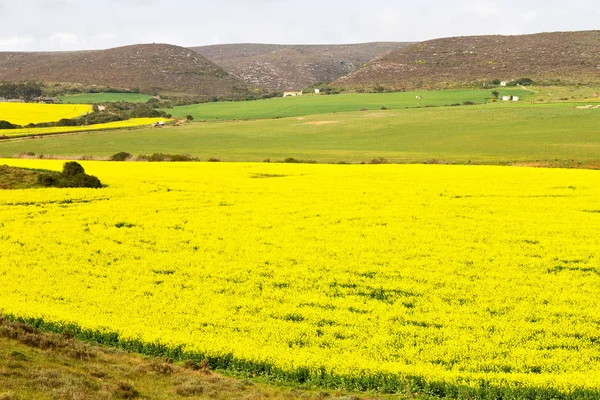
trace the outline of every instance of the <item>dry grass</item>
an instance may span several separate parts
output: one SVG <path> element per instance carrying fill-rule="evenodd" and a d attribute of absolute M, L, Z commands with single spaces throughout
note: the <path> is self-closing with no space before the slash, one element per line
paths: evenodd
<path fill-rule="evenodd" d="M 135 399 L 266 399 L 363 399 L 372 398 L 349 393 L 308 390 L 298 387 L 274 386 L 246 379 L 235 379 L 210 371 L 206 362 L 198 363 L 190 360 L 180 365 L 169 359 L 151 359 L 116 349 L 86 344 L 65 334 L 44 333 L 26 324 L 11 322 L 0 316 L 0 400 L 59 399 L 82 400 Z"/>

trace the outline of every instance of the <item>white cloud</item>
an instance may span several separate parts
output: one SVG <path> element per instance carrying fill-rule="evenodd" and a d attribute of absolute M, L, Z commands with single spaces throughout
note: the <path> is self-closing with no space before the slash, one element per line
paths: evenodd
<path fill-rule="evenodd" d="M 69 50 L 74 49 L 79 47 L 82 43 L 78 37 L 74 34 L 66 33 L 58 32 L 60 33 L 55 33 L 50 36 L 49 39 L 50 44 L 58 50 L 60 51 L 65 50 Z"/>
<path fill-rule="evenodd" d="M 415 41 L 462 35 L 534 33 L 544 31 L 557 31 L 599 29 L 600 9 L 593 0 L 575 0 L 566 7 L 564 1 L 552 0 L 473 0 L 402 2 L 395 0 L 304 0 L 113 0 L 99 1 L 79 0 L 0 0 L 0 16 L 1 20 L 0 50 L 69 50 L 98 49 L 138 43 L 158 42 L 180 45 L 198 45 L 247 42 L 308 44 L 383 41 Z"/>
<path fill-rule="evenodd" d="M 0 50 L 5 51 L 27 51 L 31 49 L 31 45 L 35 42 L 33 38 L 25 36 L 14 36 L 6 38 L 0 38 Z"/>

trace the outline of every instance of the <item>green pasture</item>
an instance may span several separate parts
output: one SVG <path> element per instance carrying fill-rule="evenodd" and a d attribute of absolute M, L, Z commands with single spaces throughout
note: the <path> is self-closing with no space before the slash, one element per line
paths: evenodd
<path fill-rule="evenodd" d="M 158 153 L 189 154 L 204 160 L 218 157 L 223 161 L 277 161 L 288 157 L 326 162 L 367 162 L 380 156 L 391 162 L 413 163 L 434 162 L 503 164 L 508 163 L 529 163 L 558 166 L 600 166 L 600 109 L 576 109 L 573 104 L 557 104 L 541 105 L 500 103 L 475 106 L 445 107 L 342 113 L 264 120 L 194 123 L 162 128 L 147 128 L 53 136 L 35 139 L 17 139 L 0 141 L 0 156 L 9 157 L 23 152 L 70 157 L 88 156 L 105 157 L 123 151 L 137 155 Z"/>
<path fill-rule="evenodd" d="M 379 110 L 383 107 L 390 109 L 398 109 L 434 106 L 442 106 L 467 102 L 480 103 L 487 103 L 492 96 L 491 90 L 465 90 L 419 91 L 367 94 L 311 95 L 251 101 L 206 103 L 177 107 L 165 110 L 175 116 L 183 118 L 190 114 L 197 121 L 248 119 L 260 119 L 358 111 L 362 109 Z M 516 87 L 512 88 L 497 89 L 501 95 L 517 95 L 526 100 L 534 94 Z M 416 99 L 419 95 L 423 100 Z"/>
<path fill-rule="evenodd" d="M 68 95 L 58 97 L 65 103 L 88 104 L 114 102 L 126 101 L 127 102 L 146 102 L 153 97 L 145 94 L 131 93 L 86 93 L 88 94 Z"/>

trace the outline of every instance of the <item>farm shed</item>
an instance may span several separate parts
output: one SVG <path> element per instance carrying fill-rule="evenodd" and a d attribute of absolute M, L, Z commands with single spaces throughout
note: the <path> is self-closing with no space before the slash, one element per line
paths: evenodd
<path fill-rule="evenodd" d="M 515 101 L 519 101 L 520 99 L 520 97 L 518 96 L 512 96 L 512 100 Z"/>
<path fill-rule="evenodd" d="M 511 96 L 503 96 L 502 99 L 502 101 L 510 101 Z"/>

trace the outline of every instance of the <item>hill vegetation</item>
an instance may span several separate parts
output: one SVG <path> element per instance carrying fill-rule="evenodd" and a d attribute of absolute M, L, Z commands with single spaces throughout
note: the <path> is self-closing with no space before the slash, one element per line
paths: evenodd
<path fill-rule="evenodd" d="M 562 32 L 512 36 L 478 36 L 443 38 L 415 44 L 393 52 L 368 64 L 363 68 L 334 82 L 334 86 L 351 89 L 365 89 L 370 90 L 374 88 L 399 90 L 417 88 L 445 88 L 488 84 L 494 81 L 515 81 L 521 78 L 528 78 L 537 83 L 554 84 L 577 84 L 600 83 L 600 31 L 585 31 L 581 32 Z"/>
<path fill-rule="evenodd" d="M 193 47 L 193 50 L 219 65 L 233 75 L 243 80 L 249 85 L 271 90 L 277 90 L 281 91 L 294 90 L 298 91 L 313 84 L 324 82 L 331 82 L 358 69 L 364 64 L 390 52 L 406 46 L 410 43 L 382 42 L 374 43 L 339 45 L 285 45 L 263 44 L 233 44 Z"/>
<path fill-rule="evenodd" d="M 142 44 L 97 51 L 44 53 L 0 52 L 0 81 L 24 82 L 33 81 L 66 85 L 78 84 L 84 87 L 104 87 L 116 89 L 139 91 L 150 94 L 168 92 L 210 97 L 238 98 L 247 95 L 247 88 L 245 83 L 230 75 L 220 67 L 195 52 L 185 48 L 166 44 Z"/>

